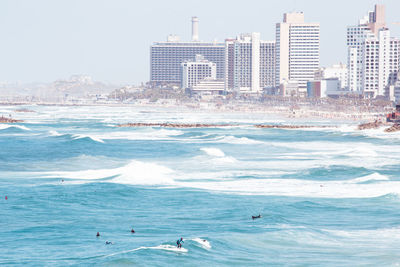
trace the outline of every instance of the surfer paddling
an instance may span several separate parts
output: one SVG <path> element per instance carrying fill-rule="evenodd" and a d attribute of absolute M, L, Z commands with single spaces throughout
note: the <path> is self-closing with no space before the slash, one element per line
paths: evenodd
<path fill-rule="evenodd" d="M 252 218 L 253 220 L 258 219 L 262 217 L 260 213 L 259 215 L 255 216 L 252 216 Z"/>

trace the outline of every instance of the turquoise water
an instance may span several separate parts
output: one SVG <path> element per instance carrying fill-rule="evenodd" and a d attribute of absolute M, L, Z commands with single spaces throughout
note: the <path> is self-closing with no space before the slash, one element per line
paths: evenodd
<path fill-rule="evenodd" d="M 307 123 L 318 125 L 330 125 L 338 127 L 295 130 L 269 129 L 256 129 L 250 125 L 257 123 L 303 124 L 306 120 L 291 120 L 264 114 L 230 114 L 154 108 L 108 107 L 59 107 L 27 106 L 33 113 L 15 113 L 16 106 L 0 106 L 0 113 L 23 119 L 27 123 L 0 126 L 0 265 L 69 266 L 83 265 L 116 266 L 122 265 L 153 266 L 177 265 L 192 266 L 206 265 L 219 266 L 269 265 L 326 266 L 387 266 L 399 264 L 400 242 L 400 134 L 386 134 L 381 130 L 357 131 L 352 123 L 313 120 Z M 190 129 L 140 128 L 119 128 L 114 125 L 126 122 L 185 122 L 234 123 L 238 127 Z M 175 242 L 180 237 L 184 238 L 183 249 L 175 249 Z M 260 219 L 252 220 L 251 215 L 263 215 Z M 130 233 L 132 226 L 137 233 Z M 106 246 L 106 240 L 114 243 Z"/>

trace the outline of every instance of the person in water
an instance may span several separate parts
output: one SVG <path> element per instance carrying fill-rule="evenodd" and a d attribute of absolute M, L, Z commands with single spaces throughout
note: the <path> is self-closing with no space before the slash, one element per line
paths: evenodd
<path fill-rule="evenodd" d="M 181 238 L 177 240 L 177 246 L 178 248 L 182 248 L 182 243 L 184 243 L 183 238 Z"/>
<path fill-rule="evenodd" d="M 131 233 L 135 233 L 135 231 L 132 227 L 131 232 Z"/>
<path fill-rule="evenodd" d="M 97 231 L 96 237 L 100 237 L 100 233 L 98 232 Z"/>

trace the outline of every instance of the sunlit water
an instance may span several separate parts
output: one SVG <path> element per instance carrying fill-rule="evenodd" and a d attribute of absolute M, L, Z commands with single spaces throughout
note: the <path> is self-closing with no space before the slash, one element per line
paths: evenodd
<path fill-rule="evenodd" d="M 263 114 L 227 114 L 195 111 L 123 107 L 57 107 L 27 106 L 35 113 L 14 113 L 20 107 L 0 106 L 0 113 L 23 119 L 25 123 L 0 125 L 0 265 L 26 264 L 35 266 L 96 265 L 143 265 L 150 266 L 177 265 L 191 266 L 246 265 L 322 265 L 326 266 L 395 265 L 400 262 L 400 134 L 385 134 L 382 130 L 356 131 L 354 123 L 317 121 L 313 120 L 306 123 L 316 125 L 333 125 L 329 128 L 290 130 L 253 128 L 253 124 L 264 123 L 304 124 L 306 120 L 291 120 Z M 119 128 L 114 126 L 125 122 L 181 122 L 230 123 L 238 126 L 221 128 L 176 129 L 154 127 L 150 128 Z M 184 238 L 183 249 L 176 248 L 176 239 Z M 260 219 L 252 220 L 251 215 L 263 215 Z M 137 233 L 131 233 L 132 226 Z"/>

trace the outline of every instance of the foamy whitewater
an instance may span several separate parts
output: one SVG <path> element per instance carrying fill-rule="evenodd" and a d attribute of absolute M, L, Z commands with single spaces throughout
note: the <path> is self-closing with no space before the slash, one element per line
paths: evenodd
<path fill-rule="evenodd" d="M 15 124 L 0 124 L 0 265 L 65 266 L 118 266 L 122 265 L 157 266 L 181 265 L 186 266 L 269 266 L 273 265 L 296 266 L 393 266 L 400 263 L 400 133 L 386 134 L 382 129 L 357 131 L 355 122 L 308 121 L 299 119 L 291 119 L 256 113 L 242 114 L 139 107 L 112 107 L 2 106 L 1 112 L 26 122 Z M 154 127 L 122 128 L 115 126 L 128 122 L 149 122 L 234 124 L 229 127 L 179 129 Z M 260 124 L 305 124 L 330 127 L 303 129 L 259 129 L 251 125 Z M 184 242 L 182 249 L 176 248 L 176 240 L 182 237 Z M 15 112 L 19 107 L 35 111 L 27 113 Z M 251 216 L 260 214 L 261 218 L 253 220 Z"/>

